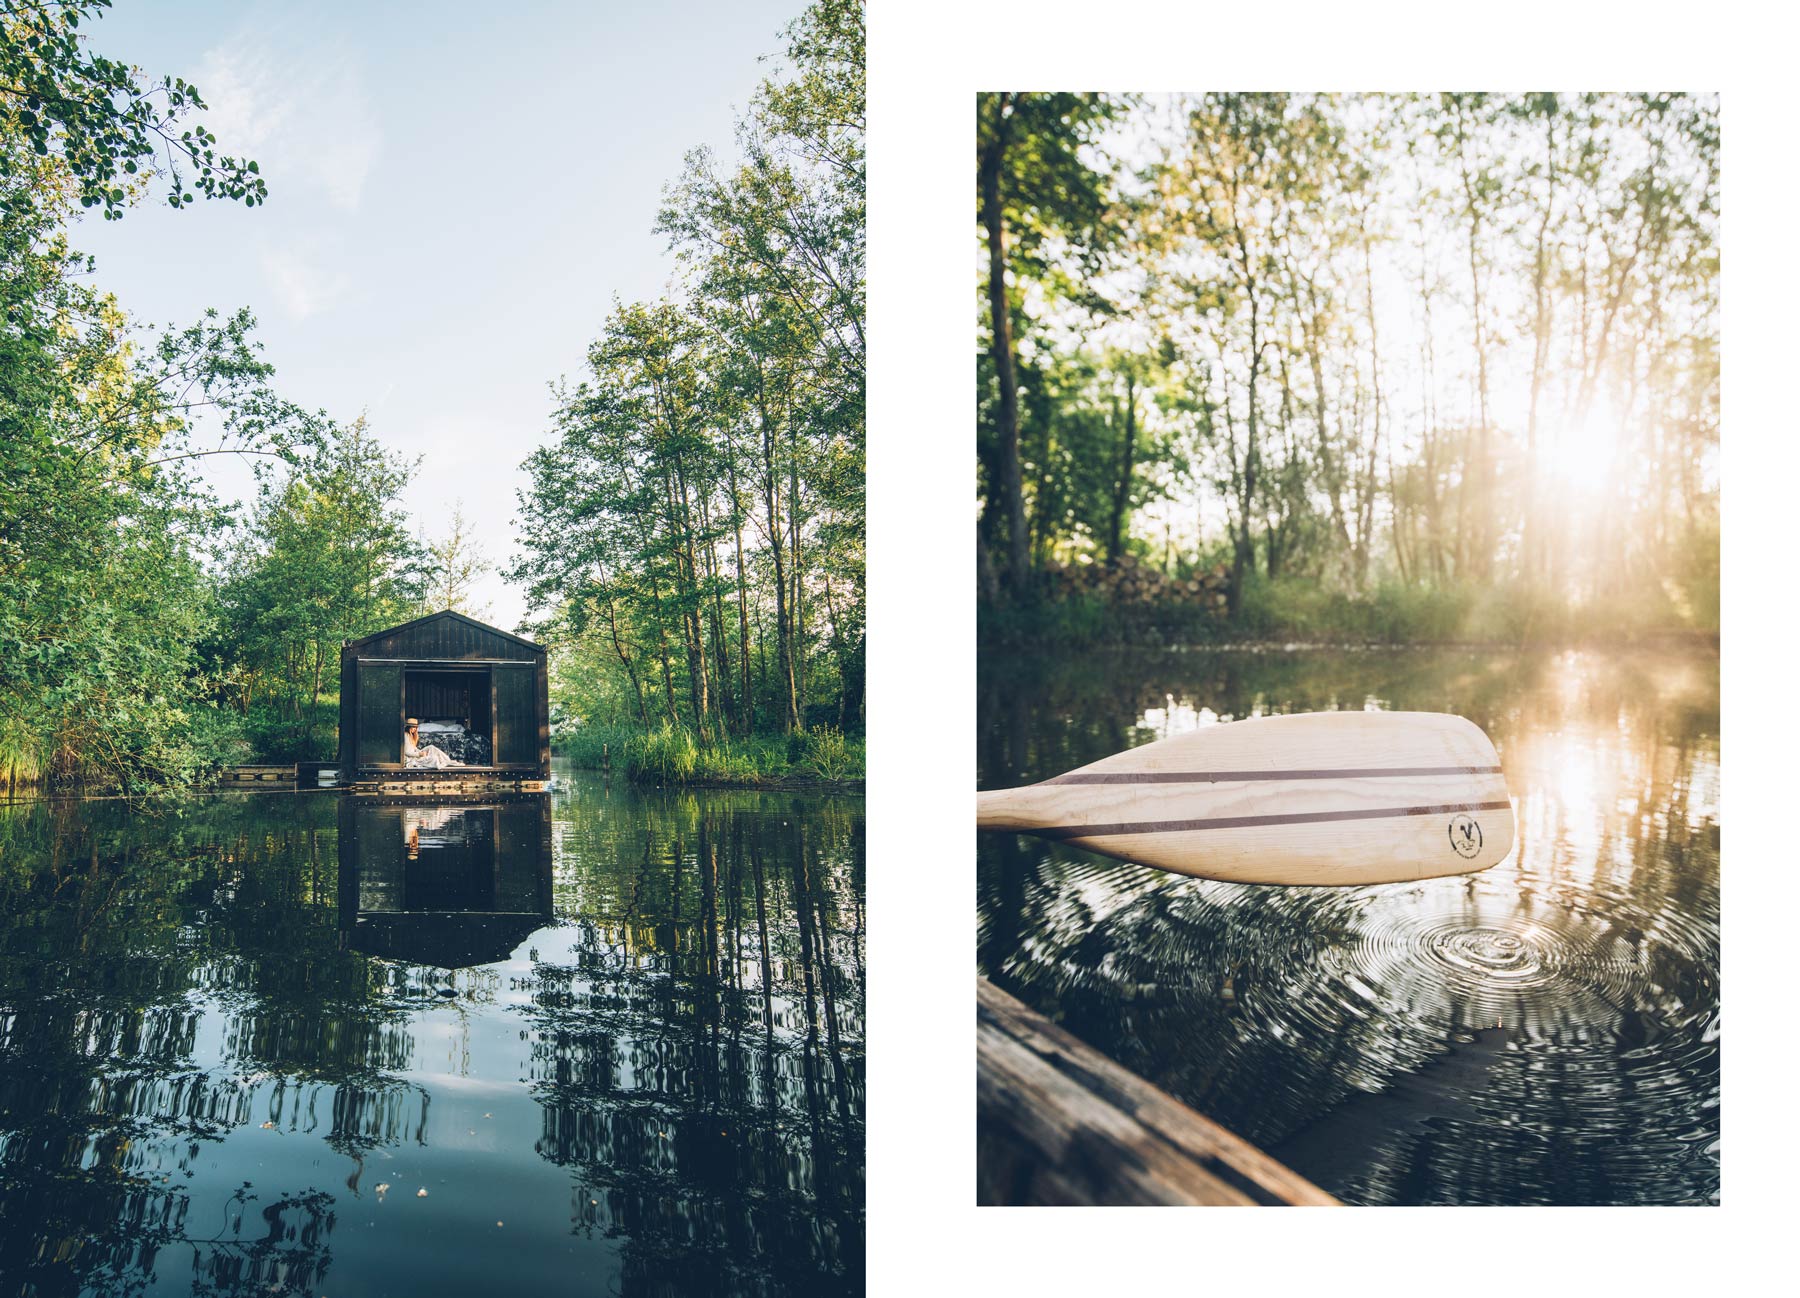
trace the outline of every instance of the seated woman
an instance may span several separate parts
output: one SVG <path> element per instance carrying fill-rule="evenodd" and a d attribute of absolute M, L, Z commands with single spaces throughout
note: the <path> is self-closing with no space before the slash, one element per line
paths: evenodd
<path fill-rule="evenodd" d="M 406 718 L 403 746 L 404 767 L 411 769 L 443 769 L 462 766 L 466 764 L 453 758 L 435 745 L 428 745 L 422 748 L 418 744 L 419 721 L 415 718 Z"/>

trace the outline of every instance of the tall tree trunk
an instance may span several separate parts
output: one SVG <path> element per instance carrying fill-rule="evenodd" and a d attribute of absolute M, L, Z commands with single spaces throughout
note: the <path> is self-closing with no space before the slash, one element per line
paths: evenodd
<path fill-rule="evenodd" d="M 664 474 L 664 492 L 674 547 L 677 609 L 690 685 L 690 703 L 695 729 L 704 741 L 709 731 L 709 703 L 707 675 L 700 629 L 699 591 L 695 571 L 695 556 L 684 480 L 678 467 Z"/>
<path fill-rule="evenodd" d="M 790 616 L 782 528 L 777 502 L 778 495 L 774 429 L 765 405 L 761 412 L 763 453 L 762 480 L 767 532 L 775 570 L 777 661 L 778 686 L 782 695 L 784 729 L 791 732 L 799 728 L 796 686 L 790 632 Z"/>
<path fill-rule="evenodd" d="M 1258 301 L 1252 284 L 1249 293 L 1251 308 L 1250 325 L 1251 351 L 1247 390 L 1248 397 L 1245 452 L 1239 506 L 1240 531 L 1235 550 L 1232 588 L 1234 613 L 1244 577 L 1254 568 L 1254 543 L 1250 528 L 1258 487 L 1260 463 L 1260 449 L 1258 441 L 1258 405 L 1257 390 L 1262 358 L 1262 347 Z"/>
<path fill-rule="evenodd" d="M 802 498 L 798 468 L 800 450 L 799 437 L 795 421 L 790 418 L 789 499 L 788 518 L 791 544 L 790 571 L 792 590 L 790 601 L 794 624 L 792 643 L 798 728 L 805 728 L 808 665 L 806 633 L 806 607 L 801 536 L 803 522 L 801 506 Z"/>
<path fill-rule="evenodd" d="M 1365 472 L 1359 495 L 1357 541 L 1354 551 L 1356 588 L 1366 590 L 1372 547 L 1377 458 L 1384 444 L 1383 403 L 1379 343 L 1374 295 L 1372 264 L 1372 241 L 1367 228 L 1367 204 L 1359 212 L 1359 233 L 1361 237 L 1365 278 L 1365 309 L 1369 321 L 1373 427 L 1365 458 Z M 1392 466 L 1390 450 L 1388 460 L 1391 482 Z"/>
<path fill-rule="evenodd" d="M 741 677 L 741 732 L 751 734 L 755 728 L 755 703 L 752 691 L 750 657 L 750 636 L 747 607 L 747 588 L 743 544 L 743 509 L 737 480 L 735 445 L 728 445 L 727 455 L 728 479 L 732 509 L 739 631 L 739 654 Z"/>
<path fill-rule="evenodd" d="M 1480 259 L 1482 199 L 1477 195 L 1468 164 L 1462 107 L 1459 101 L 1454 110 L 1459 169 L 1469 226 L 1469 259 L 1473 320 L 1473 338 L 1477 367 L 1477 418 L 1473 463 L 1466 462 L 1458 500 L 1469 520 L 1465 556 L 1473 576 L 1482 582 L 1491 578 L 1493 554 L 1492 515 L 1493 492 L 1489 406 L 1490 389 L 1488 351 Z"/>
<path fill-rule="evenodd" d="M 1539 577 L 1540 524 L 1538 520 L 1541 476 L 1538 451 L 1540 402 L 1549 359 L 1552 322 L 1552 305 L 1549 290 L 1549 232 L 1552 222 L 1557 179 L 1556 164 L 1555 127 L 1558 115 L 1553 101 L 1546 115 L 1546 194 L 1537 229 L 1533 267 L 1534 314 L 1533 319 L 1534 356 L 1529 387 L 1526 448 L 1527 478 L 1521 521 L 1521 553 L 1523 576 L 1528 583 Z"/>
<path fill-rule="evenodd" d="M 607 609 L 610 637 L 615 651 L 630 681 L 641 722 L 646 731 L 650 725 L 641 682 L 633 659 L 624 646 L 619 633 L 615 601 L 609 593 L 607 600 Z"/>
<path fill-rule="evenodd" d="M 738 719 L 737 710 L 733 696 L 732 667 L 725 643 L 722 586 L 713 529 L 708 502 L 709 493 L 703 492 L 700 498 L 700 510 L 706 577 L 712 596 L 709 636 L 714 654 L 713 676 L 717 683 L 718 705 L 723 724 L 736 727 Z"/>
<path fill-rule="evenodd" d="M 1000 393 L 999 429 L 1001 479 L 1000 488 L 1008 525 L 1008 567 L 1005 577 L 1007 588 L 1016 596 L 1023 594 L 1029 585 L 1029 542 L 1023 498 L 1019 442 L 1016 378 L 1006 280 L 1006 241 L 1000 181 L 1009 139 L 1011 95 L 995 94 L 991 139 L 979 154 L 979 179 L 989 256 L 988 292 L 992 338 L 991 351 Z"/>
<path fill-rule="evenodd" d="M 1125 397 L 1123 442 L 1117 466 L 1109 527 L 1107 557 L 1109 562 L 1116 562 L 1122 550 L 1125 517 L 1128 509 L 1131 484 L 1135 461 L 1136 424 L 1135 419 L 1135 374 L 1129 363 L 1125 369 Z"/>
<path fill-rule="evenodd" d="M 315 645 L 312 699 L 308 714 L 302 748 L 310 759 L 310 745 L 318 710 L 318 702 L 322 687 L 323 669 L 325 658 L 325 645 L 321 643 Z"/>

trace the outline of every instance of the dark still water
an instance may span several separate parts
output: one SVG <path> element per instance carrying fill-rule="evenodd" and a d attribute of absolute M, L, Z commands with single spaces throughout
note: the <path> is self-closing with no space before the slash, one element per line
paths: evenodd
<path fill-rule="evenodd" d="M 561 771 L 556 793 L 464 806 L 382 805 L 331 793 L 225 795 L 159 818 L 132 815 L 116 801 L 0 807 L 0 1294 L 798 1294 L 860 1292 L 863 1278 L 864 838 L 862 799 L 730 792 L 646 793 Z"/>
<path fill-rule="evenodd" d="M 979 964 L 986 975 L 1097 1048 L 1265 1149 L 1343 1200 L 1361 1204 L 1708 1204 L 1719 1197 L 1719 722 L 1716 654 L 1505 654 L 1431 650 L 1095 654 L 1059 663 L 992 657 L 981 662 L 981 787 L 1030 782 L 1196 725 L 1268 713 L 1371 707 L 1461 713 L 1484 727 L 1498 746 L 1517 813 L 1518 845 L 1511 859 L 1479 875 L 1351 889 L 1252 887 L 1181 878 L 1020 836 L 982 834 L 979 849 Z"/>

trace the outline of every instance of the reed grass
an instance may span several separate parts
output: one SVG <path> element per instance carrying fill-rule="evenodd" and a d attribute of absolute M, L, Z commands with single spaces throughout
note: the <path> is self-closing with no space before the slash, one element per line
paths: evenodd
<path fill-rule="evenodd" d="M 620 770 L 631 782 L 650 785 L 723 784 L 749 786 L 797 780 L 845 783 L 863 778 L 867 754 L 862 740 L 848 737 L 834 727 L 818 727 L 788 735 L 762 735 L 716 738 L 706 743 L 689 728 L 667 722 L 650 731 L 591 723 L 556 738 L 556 754 L 577 768 Z"/>

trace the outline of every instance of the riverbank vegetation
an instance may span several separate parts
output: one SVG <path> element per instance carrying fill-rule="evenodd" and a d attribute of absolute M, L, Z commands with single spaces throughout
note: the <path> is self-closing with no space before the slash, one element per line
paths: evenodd
<path fill-rule="evenodd" d="M 522 498 L 521 555 L 506 574 L 527 587 L 536 635 L 554 648 L 552 691 L 561 751 L 579 764 L 622 753 L 634 775 L 657 779 L 859 778 L 864 704 L 864 161 L 863 6 L 855 0 L 820 0 L 789 31 L 788 65 L 764 82 L 738 126 L 739 157 L 728 159 L 697 149 L 666 193 L 659 224 L 679 257 L 683 277 L 664 300 L 615 304 L 579 380 L 558 388 L 555 438 L 527 461 L 532 483 Z"/>
<path fill-rule="evenodd" d="M 780 734 L 724 735 L 702 745 L 691 730 L 668 723 L 652 730 L 590 723 L 573 730 L 558 746 L 556 753 L 574 766 L 615 771 L 635 783 L 655 785 L 706 784 L 742 786 L 849 785 L 861 783 L 866 771 L 865 741 L 828 725 Z"/>
<path fill-rule="evenodd" d="M 175 78 L 158 84 L 88 49 L 81 27 L 108 6 L 97 2 L 4 7 L 0 15 L 0 277 L 7 327 L 0 331 L 0 580 L 10 596 L 0 606 L 0 787 L 81 781 L 141 792 L 187 784 L 224 762 L 317 756 L 334 748 L 336 643 L 414 609 L 428 568 L 397 501 L 410 469 L 377 444 L 361 420 L 346 426 L 281 396 L 248 310 L 210 311 L 186 329 L 146 330 L 99 283 L 104 271 L 74 250 L 83 212 L 120 220 L 141 200 L 187 207 L 195 194 L 260 207 L 268 193 L 256 161 L 229 156 L 194 116 L 206 110 L 199 89 Z M 198 470 L 206 459 L 237 455 L 259 464 L 260 498 L 246 515 L 219 500 Z"/>
<path fill-rule="evenodd" d="M 258 164 L 206 132 L 202 91 L 179 78 L 152 78 L 92 51 L 85 34 L 110 0 L 0 3 L 0 586 L 0 788 L 72 782 L 146 792 L 190 785 L 224 763 L 329 759 L 336 751 L 338 651 L 343 641 L 443 607 L 483 616 L 472 587 L 493 566 L 459 514 L 436 539 L 414 527 L 402 503 L 419 465 L 384 445 L 365 419 L 342 422 L 282 397 L 249 309 L 208 313 L 186 329 L 147 330 L 104 287 L 105 269 L 76 252 L 83 218 L 123 219 L 144 200 L 188 208 L 196 196 L 259 207 L 271 196 Z M 579 761 L 609 748 L 650 779 L 859 778 L 863 688 L 862 4 L 823 0 L 788 30 L 788 60 L 767 78 L 739 125 L 739 157 L 696 151 L 666 196 L 660 226 L 681 258 L 684 277 L 665 302 L 615 305 L 583 380 L 560 391 L 556 442 L 531 460 L 524 555 L 508 575 L 526 583 L 557 662 L 557 747 Z M 256 496 L 239 506 L 218 498 L 201 469 L 228 453 L 257 464 Z"/>
<path fill-rule="evenodd" d="M 1663 94 L 1103 96 L 989 93 L 977 105 L 982 356 L 978 384 L 978 579 L 986 640 L 1558 641 L 1717 635 L 1719 586 L 1718 111 L 1716 97 Z M 1158 582 L 1116 579 L 1124 568 L 1154 571 Z"/>

